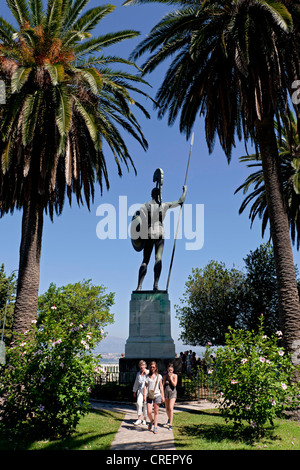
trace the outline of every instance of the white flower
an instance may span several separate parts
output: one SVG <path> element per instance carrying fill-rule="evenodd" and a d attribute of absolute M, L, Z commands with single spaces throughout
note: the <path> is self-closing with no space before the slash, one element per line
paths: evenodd
<path fill-rule="evenodd" d="M 282 336 L 283 335 L 281 331 L 277 331 L 276 334 L 278 336 Z"/>
<path fill-rule="evenodd" d="M 245 359 L 244 357 L 241 361 L 242 364 L 245 364 L 247 361 L 246 357 Z"/>
<path fill-rule="evenodd" d="M 276 402 L 273 398 L 271 401 L 272 406 L 276 406 Z"/>
<path fill-rule="evenodd" d="M 53 310 L 58 308 L 54 305 L 55 306 L 51 306 L 51 310 L 52 308 Z"/>
<path fill-rule="evenodd" d="M 261 357 L 259 358 L 260 362 L 264 363 L 266 360 L 264 357 Z"/>
<path fill-rule="evenodd" d="M 285 390 L 287 389 L 287 385 L 285 383 L 281 382 L 282 389 Z"/>
<path fill-rule="evenodd" d="M 278 354 L 281 356 L 283 356 L 284 355 L 284 351 L 280 350 Z"/>

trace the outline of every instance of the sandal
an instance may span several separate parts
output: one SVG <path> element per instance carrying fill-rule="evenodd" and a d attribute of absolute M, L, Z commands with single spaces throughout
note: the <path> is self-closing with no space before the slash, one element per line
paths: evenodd
<path fill-rule="evenodd" d="M 148 426 L 148 431 L 151 431 L 153 423 L 153 421 L 149 423 Z"/>
<path fill-rule="evenodd" d="M 154 427 L 154 429 L 153 433 L 156 434 L 158 433 L 157 428 L 158 427 Z"/>

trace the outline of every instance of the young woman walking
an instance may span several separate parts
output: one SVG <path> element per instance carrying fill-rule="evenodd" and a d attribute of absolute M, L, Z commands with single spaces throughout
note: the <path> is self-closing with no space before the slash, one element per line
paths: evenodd
<path fill-rule="evenodd" d="M 144 391 L 144 400 L 147 401 L 147 407 L 148 417 L 150 421 L 148 428 L 150 432 L 154 423 L 154 428 L 153 430 L 154 434 L 157 434 L 157 427 L 158 419 L 159 405 L 165 401 L 164 395 L 164 391 L 162 383 L 162 376 L 159 374 L 156 362 L 152 361 L 149 366 L 150 371 L 148 376 L 146 377 L 146 381 Z M 153 419 L 152 410 L 152 406 L 154 409 L 154 421 Z"/>
<path fill-rule="evenodd" d="M 146 362 L 142 360 L 139 363 L 140 370 L 137 374 L 133 387 L 133 395 L 137 400 L 137 421 L 133 424 L 137 425 L 142 423 L 142 415 L 143 417 L 143 424 L 146 424 L 147 412 L 146 406 L 144 398 L 144 389 L 147 375 L 149 371 L 146 367 Z"/>
<path fill-rule="evenodd" d="M 167 412 L 169 426 L 169 430 L 172 430 L 173 416 L 173 412 L 175 403 L 177 396 L 177 392 L 176 388 L 178 380 L 178 376 L 174 372 L 174 366 L 171 364 L 169 364 L 166 374 L 163 379 L 163 384 L 165 400 L 166 414 Z"/>

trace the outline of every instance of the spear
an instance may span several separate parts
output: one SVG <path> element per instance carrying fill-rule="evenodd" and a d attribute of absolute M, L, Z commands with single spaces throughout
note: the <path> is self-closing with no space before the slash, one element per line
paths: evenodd
<path fill-rule="evenodd" d="M 167 282 L 166 290 L 168 291 L 168 290 L 170 279 L 171 272 L 173 263 L 175 250 L 177 239 L 182 210 L 183 204 L 181 204 L 180 210 L 178 218 L 176 233 L 174 241 L 173 249 L 171 259 L 170 265 Z M 189 156 L 188 161 L 185 178 L 184 185 L 185 187 L 186 185 L 189 168 L 192 150 L 193 145 L 194 141 L 194 133 L 193 133 L 191 138 L 191 142 Z"/>

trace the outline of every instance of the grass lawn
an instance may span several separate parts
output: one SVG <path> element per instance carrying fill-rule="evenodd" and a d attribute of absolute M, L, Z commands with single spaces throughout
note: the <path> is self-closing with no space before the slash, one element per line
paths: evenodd
<path fill-rule="evenodd" d="M 300 450 L 300 423 L 290 420 L 277 420 L 274 431 L 267 427 L 266 436 L 258 441 L 252 441 L 243 437 L 237 438 L 233 431 L 233 425 L 226 423 L 217 410 L 203 410 L 196 412 L 179 412 L 174 414 L 173 431 L 177 451 L 198 450 Z M 112 441 L 124 418 L 124 414 L 103 410 L 93 410 L 81 419 L 75 432 L 68 438 L 60 440 L 13 441 L 0 437 L 0 450 L 109 450 Z"/>
<path fill-rule="evenodd" d="M 231 423 L 226 424 L 224 420 L 217 410 L 203 410 L 196 412 L 182 412 L 174 413 L 173 429 L 176 449 L 179 450 L 300 450 L 300 423 L 292 420 L 276 420 L 274 431 L 266 426 L 266 435 L 258 441 L 253 441 L 248 438 L 237 438 L 233 431 L 233 427 Z"/>
<path fill-rule="evenodd" d="M 109 411 L 99 410 L 94 410 L 81 419 L 76 430 L 70 437 L 60 440 L 56 440 L 52 441 L 48 440 L 34 441 L 22 441 L 16 442 L 0 438 L 0 450 L 86 450 L 108 450 L 114 438 L 115 434 L 119 428 L 124 417 L 124 414 Z"/>

